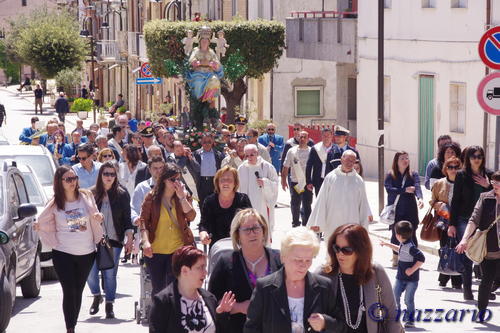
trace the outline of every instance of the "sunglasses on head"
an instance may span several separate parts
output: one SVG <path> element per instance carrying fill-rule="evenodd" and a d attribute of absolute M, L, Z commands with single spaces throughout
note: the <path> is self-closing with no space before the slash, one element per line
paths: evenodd
<path fill-rule="evenodd" d="M 116 177 L 116 173 L 112 172 L 103 172 L 102 176 L 103 175 L 105 177 Z"/>
<path fill-rule="evenodd" d="M 341 252 L 345 255 L 351 255 L 354 253 L 354 249 L 351 247 L 340 247 L 335 244 L 334 244 L 332 248 L 333 248 L 333 251 L 337 254 Z"/>
<path fill-rule="evenodd" d="M 63 180 L 63 181 L 67 183 L 71 183 L 78 180 L 78 176 L 69 176 L 61 179 Z"/>
<path fill-rule="evenodd" d="M 483 159 L 483 155 L 481 154 L 474 154 L 473 156 L 472 154 L 470 158 L 473 159 L 479 159 L 477 160 Z"/>
<path fill-rule="evenodd" d="M 461 167 L 458 165 L 449 165 L 448 164 L 447 169 L 452 170 L 457 170 Z"/>

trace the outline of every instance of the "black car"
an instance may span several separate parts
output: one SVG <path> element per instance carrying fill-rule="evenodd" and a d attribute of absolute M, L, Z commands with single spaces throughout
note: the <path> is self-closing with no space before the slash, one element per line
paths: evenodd
<path fill-rule="evenodd" d="M 10 160 L 4 162 L 0 174 L 0 332 L 4 331 L 9 323 L 16 295 L 16 284 L 20 284 L 24 298 L 33 298 L 39 296 L 41 281 L 41 273 L 40 260 L 41 244 L 38 236 L 33 227 L 37 210 L 36 206 L 31 204 L 22 174 L 16 167 L 16 162 Z"/>

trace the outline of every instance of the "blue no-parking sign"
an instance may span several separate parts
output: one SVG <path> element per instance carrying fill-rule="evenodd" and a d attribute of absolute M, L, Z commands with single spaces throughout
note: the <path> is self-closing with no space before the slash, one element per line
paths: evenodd
<path fill-rule="evenodd" d="M 478 51 L 481 58 L 484 63 L 489 67 L 496 70 L 500 70 L 500 26 L 492 28 L 485 32 L 480 41 L 478 47 Z"/>

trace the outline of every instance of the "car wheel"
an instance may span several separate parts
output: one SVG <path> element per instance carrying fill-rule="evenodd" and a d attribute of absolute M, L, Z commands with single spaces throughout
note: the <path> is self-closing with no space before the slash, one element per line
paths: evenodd
<path fill-rule="evenodd" d="M 53 280 L 58 280 L 58 277 L 54 267 L 52 266 L 50 267 L 44 267 L 42 270 L 42 280 L 46 281 Z"/>
<path fill-rule="evenodd" d="M 11 288 L 10 283 L 7 278 L 5 273 L 2 273 L 0 280 L 0 332 L 4 332 L 7 327 L 9 323 L 12 311 L 13 301 L 12 303 Z"/>
<path fill-rule="evenodd" d="M 21 287 L 22 293 L 24 298 L 34 298 L 38 296 L 40 291 L 41 283 L 41 271 L 40 258 L 40 254 L 41 253 L 37 252 L 33 266 L 30 274 L 21 281 Z"/>

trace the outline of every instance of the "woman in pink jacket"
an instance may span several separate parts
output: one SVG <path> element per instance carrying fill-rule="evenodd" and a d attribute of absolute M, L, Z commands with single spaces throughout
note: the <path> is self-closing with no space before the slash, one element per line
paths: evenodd
<path fill-rule="evenodd" d="M 38 232 L 42 241 L 53 249 L 53 263 L 63 290 L 63 309 L 67 331 L 69 333 L 73 333 L 76 325 L 81 305 L 83 290 L 89 273 L 95 258 L 95 244 L 99 242 L 103 235 L 101 224 L 103 220 L 103 216 L 98 210 L 93 196 L 90 191 L 79 189 L 78 182 L 78 177 L 70 166 L 61 166 L 55 172 L 53 185 L 54 195 L 38 218 L 35 228 Z"/>

